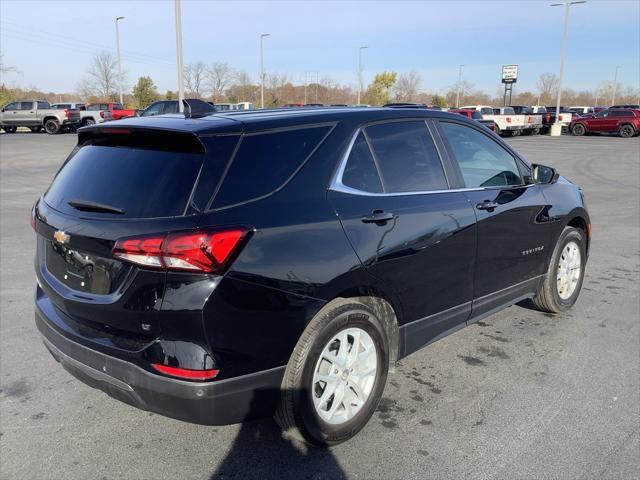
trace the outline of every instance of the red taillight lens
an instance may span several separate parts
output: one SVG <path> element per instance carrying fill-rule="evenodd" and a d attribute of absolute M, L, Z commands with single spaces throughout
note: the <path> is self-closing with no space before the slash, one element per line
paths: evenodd
<path fill-rule="evenodd" d="M 511 123 L 511 117 L 507 117 L 506 120 L 507 123 Z"/>
<path fill-rule="evenodd" d="M 546 122 L 550 122 L 551 116 L 551 114 L 547 113 L 546 118 Z"/>
<path fill-rule="evenodd" d="M 67 118 L 68 119 L 70 114 L 69 109 L 64 109 L 65 118 Z"/>
<path fill-rule="evenodd" d="M 219 369 L 196 370 L 173 367 L 161 364 L 152 364 L 152 367 L 158 371 L 164 374 L 180 378 L 192 380 L 207 380 L 215 378 L 219 374 Z"/>
<path fill-rule="evenodd" d="M 99 113 L 101 118 L 104 118 L 104 111 L 101 110 Z"/>
<path fill-rule="evenodd" d="M 245 228 L 221 231 L 204 231 L 171 233 L 164 235 L 158 235 L 118 239 L 113 249 L 114 257 L 133 263 L 147 267 L 181 271 L 190 271 L 208 273 L 223 273 L 227 268 L 232 257 L 239 249 L 248 232 Z"/>

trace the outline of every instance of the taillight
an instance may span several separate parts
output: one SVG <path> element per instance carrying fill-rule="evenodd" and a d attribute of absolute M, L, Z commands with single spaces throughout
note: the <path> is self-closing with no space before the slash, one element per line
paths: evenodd
<path fill-rule="evenodd" d="M 551 114 L 549 113 L 547 113 L 546 116 L 546 121 L 547 123 L 550 122 L 551 118 Z"/>
<path fill-rule="evenodd" d="M 207 273 L 224 273 L 248 236 L 249 231 L 245 229 L 231 229 L 222 231 L 192 231 L 124 238 L 117 241 L 113 249 L 113 256 L 122 260 L 149 268 L 177 271 L 187 271 Z"/>
<path fill-rule="evenodd" d="M 192 380 L 207 380 L 215 378 L 218 374 L 220 370 L 216 369 L 197 370 L 174 367 L 161 364 L 152 364 L 152 367 L 158 371 L 164 374 L 180 378 Z"/>
<path fill-rule="evenodd" d="M 104 111 L 100 110 L 102 111 L 99 111 L 100 117 L 103 118 L 104 118 Z"/>
<path fill-rule="evenodd" d="M 506 117 L 506 121 L 507 123 L 511 123 L 511 117 Z"/>
<path fill-rule="evenodd" d="M 64 108 L 66 109 L 64 109 L 65 118 L 67 118 L 68 119 L 70 114 L 69 109 Z"/>

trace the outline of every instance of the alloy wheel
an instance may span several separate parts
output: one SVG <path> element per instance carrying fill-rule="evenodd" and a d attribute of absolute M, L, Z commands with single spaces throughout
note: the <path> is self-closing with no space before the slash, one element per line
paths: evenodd
<path fill-rule="evenodd" d="M 376 346 L 372 338 L 365 330 L 358 328 L 347 328 L 336 333 L 324 347 L 314 369 L 312 384 L 312 398 L 316 412 L 325 422 L 336 425 L 349 421 L 358 413 L 369 398 L 375 384 L 378 365 Z"/>

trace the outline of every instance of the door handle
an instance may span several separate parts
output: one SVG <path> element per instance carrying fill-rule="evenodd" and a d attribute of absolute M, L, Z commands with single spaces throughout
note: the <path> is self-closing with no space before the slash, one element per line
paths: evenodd
<path fill-rule="evenodd" d="M 491 211 L 500 205 L 494 201 L 486 200 L 481 203 L 477 203 L 476 208 L 479 210 L 486 210 Z"/>
<path fill-rule="evenodd" d="M 383 223 L 394 219 L 395 215 L 390 212 L 385 212 L 381 210 L 374 210 L 372 214 L 368 215 L 362 217 L 362 222 L 367 223 Z"/>

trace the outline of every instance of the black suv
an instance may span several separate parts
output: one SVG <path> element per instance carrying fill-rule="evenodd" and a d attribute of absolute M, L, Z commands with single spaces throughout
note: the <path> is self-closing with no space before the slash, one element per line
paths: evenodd
<path fill-rule="evenodd" d="M 590 240 L 590 222 L 580 189 L 548 167 L 528 164 L 493 132 L 462 116 L 424 109 L 318 108 L 222 113 L 195 119 L 179 115 L 124 119 L 117 123 L 79 129 L 77 146 L 33 209 L 32 221 L 37 234 L 36 324 L 48 349 L 63 366 L 82 381 L 132 405 L 178 419 L 203 424 L 228 424 L 275 412 L 278 422 L 311 443 L 334 444 L 352 437 L 366 424 L 381 398 L 390 365 L 435 340 L 528 297 L 544 312 L 564 312 L 575 303 L 581 288 Z"/>

